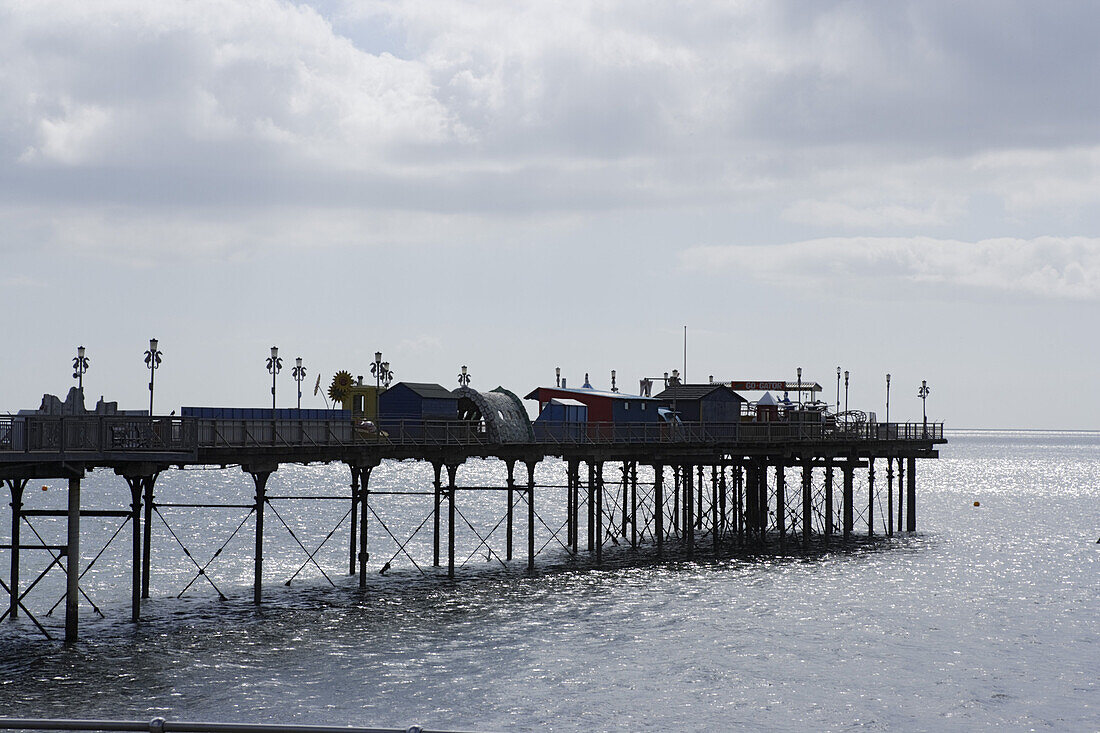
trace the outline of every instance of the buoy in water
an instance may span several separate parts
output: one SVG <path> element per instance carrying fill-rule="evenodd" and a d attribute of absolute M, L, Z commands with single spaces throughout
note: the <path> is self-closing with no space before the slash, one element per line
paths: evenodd
<path fill-rule="evenodd" d="M 46 491 L 48 490 L 48 486 L 47 485 L 43 485 L 41 488 L 42 491 Z"/>
<path fill-rule="evenodd" d="M 980 502 L 978 501 L 974 501 L 973 504 L 974 507 L 978 507 L 980 506 Z"/>

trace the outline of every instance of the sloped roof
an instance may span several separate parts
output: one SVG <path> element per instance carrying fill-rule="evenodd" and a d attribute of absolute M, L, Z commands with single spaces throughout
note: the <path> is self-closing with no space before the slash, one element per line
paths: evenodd
<path fill-rule="evenodd" d="M 771 392 L 767 392 L 758 400 L 757 405 L 760 406 L 777 406 L 777 402 Z"/>
<path fill-rule="evenodd" d="M 400 382 L 393 387 L 403 385 L 421 397 L 428 399 L 458 399 L 453 393 L 439 384 L 429 383 Z"/>
<path fill-rule="evenodd" d="M 542 389 L 551 392 L 584 396 L 595 396 L 616 399 L 641 400 L 652 400 L 656 398 L 649 398 L 638 395 L 615 392 L 597 390 L 590 388 L 571 388 L 549 387 L 538 387 L 524 397 L 527 399 L 539 399 L 539 394 Z"/>
<path fill-rule="evenodd" d="M 745 399 L 727 386 L 720 384 L 682 384 L 670 386 L 655 396 L 655 399 L 668 400 L 674 399 L 693 400 L 698 400 L 716 391 L 722 391 L 730 393 L 743 401 Z"/>

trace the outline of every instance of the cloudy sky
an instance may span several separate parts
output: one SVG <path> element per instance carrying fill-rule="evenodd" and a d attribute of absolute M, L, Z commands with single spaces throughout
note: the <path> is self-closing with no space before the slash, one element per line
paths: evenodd
<path fill-rule="evenodd" d="M 311 387 L 340 368 L 367 376 L 374 351 L 382 350 L 399 379 L 451 383 L 467 363 L 477 387 L 522 390 L 552 380 L 555 365 L 578 386 L 587 370 L 600 387 L 617 368 L 621 387 L 681 366 L 683 326 L 688 325 L 688 379 L 793 379 L 799 365 L 834 398 L 836 365 L 851 371 L 851 405 L 883 413 L 886 372 L 893 373 L 891 418 L 920 418 L 919 380 L 930 380 L 929 416 L 957 427 L 1100 428 L 1100 327 L 1100 94 L 1096 90 L 1100 8 L 1079 2 L 614 2 L 373 2 L 0 0 L 0 411 L 37 406 L 44 392 L 65 394 L 76 345 L 88 348 L 86 391 L 140 409 L 148 397 L 142 356 L 150 336 L 159 337 L 165 360 L 157 376 L 157 411 L 198 404 L 264 406 L 270 398 L 265 359 L 274 343 L 288 362 L 301 355 L 310 373 L 303 406 L 324 406 Z M 294 405 L 289 367 L 279 377 L 279 404 Z"/>

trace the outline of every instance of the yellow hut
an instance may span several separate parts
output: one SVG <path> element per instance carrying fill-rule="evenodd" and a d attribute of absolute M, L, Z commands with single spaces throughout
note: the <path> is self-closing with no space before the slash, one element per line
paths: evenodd
<path fill-rule="evenodd" d="M 359 376 L 354 380 L 348 371 L 339 371 L 334 377 L 327 394 L 333 401 L 334 405 L 339 404 L 343 409 L 351 412 L 352 417 L 363 420 L 376 421 L 378 412 L 378 395 L 385 390 L 376 386 L 364 384 L 363 377 Z"/>

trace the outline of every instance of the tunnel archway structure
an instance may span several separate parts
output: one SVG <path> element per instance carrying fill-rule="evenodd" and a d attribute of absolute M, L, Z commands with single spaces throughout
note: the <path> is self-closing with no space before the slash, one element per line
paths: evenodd
<path fill-rule="evenodd" d="M 526 410 L 517 395 L 506 389 L 499 387 L 489 392 L 482 392 L 466 387 L 460 387 L 453 392 L 458 399 L 459 419 L 480 423 L 488 441 L 492 443 L 510 444 L 535 442 L 534 430 Z"/>

